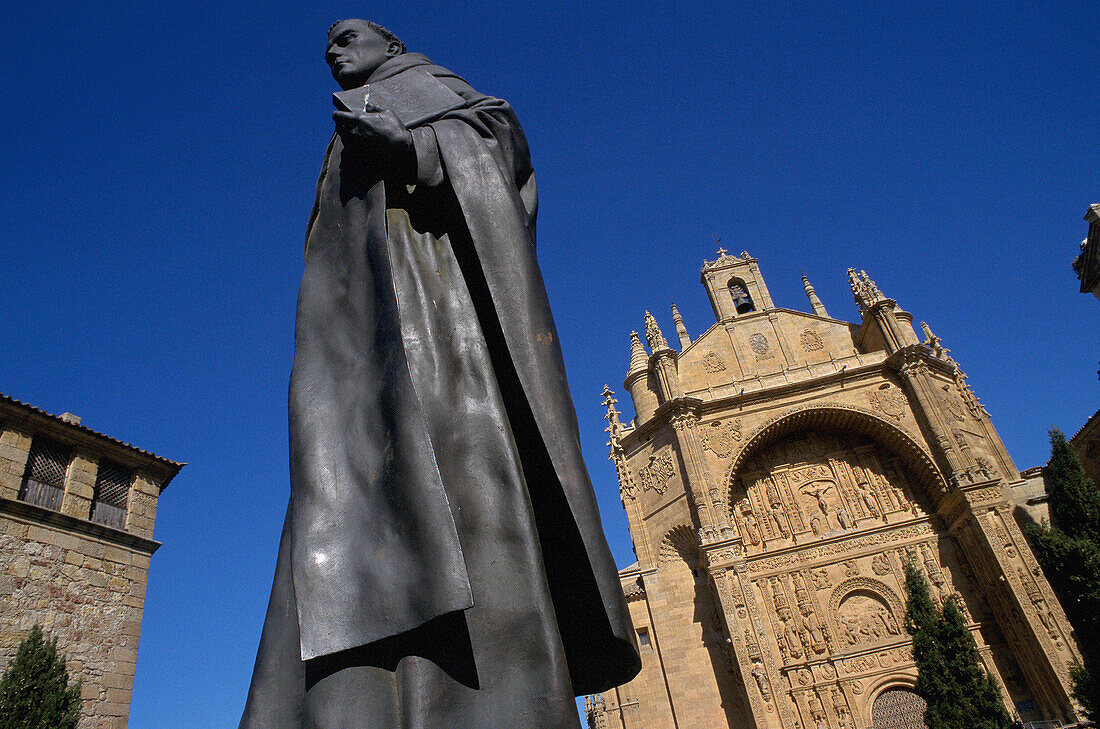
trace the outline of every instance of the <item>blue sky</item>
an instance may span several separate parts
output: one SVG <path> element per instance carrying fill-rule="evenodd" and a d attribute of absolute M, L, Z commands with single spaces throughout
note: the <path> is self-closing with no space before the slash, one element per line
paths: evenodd
<path fill-rule="evenodd" d="M 1084 3 L 597 3 L 411 2 L 388 4 L 190 2 L 18 3 L 0 17 L 0 60 L 6 72 L 0 102 L 0 215 L 5 243 L 0 290 L 0 391 L 54 412 L 73 411 L 90 427 L 189 464 L 161 499 L 156 535 L 164 544 L 152 564 L 130 725 L 133 729 L 236 726 L 254 659 L 287 497 L 286 394 L 305 225 L 330 123 L 332 82 L 322 58 L 325 30 L 338 17 L 371 16 L 480 90 L 512 101 L 529 136 L 540 187 L 539 251 L 566 358 L 585 448 L 613 549 L 622 566 L 633 560 L 606 447 L 599 393 L 605 381 L 622 394 L 629 339 L 648 307 L 671 334 L 670 301 L 676 301 L 694 338 L 714 321 L 697 276 L 717 234 L 725 247 L 757 256 L 777 305 L 807 310 L 798 274 L 808 274 L 833 316 L 857 317 L 843 273 L 848 266 L 866 269 L 886 294 L 933 328 L 969 375 L 1020 468 L 1045 462 L 1050 424 L 1072 433 L 1100 406 L 1096 335 L 1100 301 L 1080 293 L 1069 265 L 1087 228 L 1081 216 L 1100 197 L 1094 8 Z"/>

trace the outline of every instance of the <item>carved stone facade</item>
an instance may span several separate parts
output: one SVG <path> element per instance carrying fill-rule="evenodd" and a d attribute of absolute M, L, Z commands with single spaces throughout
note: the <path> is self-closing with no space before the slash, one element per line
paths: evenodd
<path fill-rule="evenodd" d="M 125 729 L 128 719 L 150 560 L 159 545 L 152 537 L 159 495 L 183 466 L 82 427 L 73 415 L 54 416 L 0 394 L 0 670 L 5 670 L 21 641 L 36 623 L 57 640 L 59 650 L 65 653 L 71 680 L 81 680 L 81 729 Z"/>
<path fill-rule="evenodd" d="M 1067 666 L 1080 655 L 1069 625 L 1013 518 L 1012 496 L 1027 479 L 1022 478 L 958 366 L 926 324 L 921 342 L 906 314 L 863 272 L 848 272 L 861 321 L 849 323 L 830 318 L 808 281 L 803 281 L 814 314 L 774 307 L 755 258 L 721 254 L 703 267 L 702 279 L 718 321 L 693 342 L 676 314 L 681 351 L 670 349 L 654 317 L 646 315 L 647 340 L 658 345 L 648 357 L 635 336 L 626 383 L 637 417 L 623 426 L 610 390 L 604 390 L 611 447 L 638 562 L 620 573 L 643 654 L 643 672 L 633 681 L 587 702 L 590 725 L 612 729 L 691 729 L 756 726 L 760 729 L 837 729 L 922 727 L 923 702 L 912 690 L 916 673 L 904 620 L 903 566 L 911 561 L 928 577 L 936 601 L 958 596 L 983 661 L 1001 687 L 1010 713 L 1023 721 L 1077 721 Z"/>

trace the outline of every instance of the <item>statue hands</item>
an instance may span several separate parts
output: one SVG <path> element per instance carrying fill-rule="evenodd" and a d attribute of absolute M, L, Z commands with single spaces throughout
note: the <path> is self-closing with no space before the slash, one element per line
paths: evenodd
<path fill-rule="evenodd" d="M 393 111 L 377 107 L 367 102 L 364 110 L 355 112 L 338 110 L 333 113 L 333 119 L 345 145 L 374 159 L 386 160 L 400 170 L 407 170 L 410 163 L 415 167 L 415 156 L 412 133 L 400 120 Z"/>

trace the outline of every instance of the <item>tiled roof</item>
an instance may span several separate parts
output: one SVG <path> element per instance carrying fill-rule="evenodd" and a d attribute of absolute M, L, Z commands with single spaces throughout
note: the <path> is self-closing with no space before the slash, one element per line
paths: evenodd
<path fill-rule="evenodd" d="M 1078 430 L 1069 440 L 1071 441 L 1079 435 L 1092 423 L 1097 420 L 1098 416 L 1100 416 L 1100 410 L 1097 410 Z"/>
<path fill-rule="evenodd" d="M 186 464 L 168 459 L 156 454 L 87 427 L 70 421 L 0 392 L 0 404 L 9 404 L 43 417 L 51 419 L 65 426 L 82 432 L 115 445 L 123 447 L 141 455 L 154 460 L 167 467 L 171 474 L 164 482 L 161 487 L 166 486 L 173 476 Z"/>

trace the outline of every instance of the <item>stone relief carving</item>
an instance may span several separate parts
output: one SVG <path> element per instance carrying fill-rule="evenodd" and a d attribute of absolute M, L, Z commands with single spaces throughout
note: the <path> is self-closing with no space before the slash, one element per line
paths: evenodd
<path fill-rule="evenodd" d="M 1048 606 L 1040 588 L 1032 577 L 1021 566 L 1018 570 L 1018 575 L 1026 594 L 1034 609 L 1035 613 L 1051 639 L 1060 650 L 1064 649 L 1054 616 Z"/>
<path fill-rule="evenodd" d="M 659 495 L 664 493 L 667 489 L 670 481 L 676 473 L 670 448 L 649 457 L 649 462 L 639 470 L 638 479 L 644 491 L 654 490 Z"/>
<path fill-rule="evenodd" d="M 879 446 L 861 438 L 841 437 L 811 431 L 796 439 L 781 441 L 754 454 L 741 479 L 732 489 L 734 495 L 743 491 L 755 514 L 762 539 L 825 537 L 843 531 L 873 527 L 863 520 L 872 519 L 885 523 L 907 519 L 922 513 L 907 493 L 912 487 L 911 477 L 896 458 L 884 457 Z M 700 430 L 713 430 L 708 424 Z M 745 511 L 742 506 L 734 511 Z"/>
<path fill-rule="evenodd" d="M 738 441 L 742 441 L 741 422 L 738 418 L 726 421 L 713 421 L 700 430 L 701 445 L 705 450 L 709 450 L 719 457 L 724 458 L 729 456 Z"/>
<path fill-rule="evenodd" d="M 748 339 L 750 347 L 755 354 L 758 361 L 772 358 L 774 355 L 770 350 L 770 343 L 767 337 L 760 333 L 754 333 Z"/>
<path fill-rule="evenodd" d="M 833 714 L 837 719 L 838 726 L 842 729 L 847 729 L 852 726 L 851 712 L 847 700 L 839 686 L 832 686 L 829 690 L 829 695 L 833 710 Z"/>
<path fill-rule="evenodd" d="M 738 516 L 737 521 L 739 529 L 743 541 L 755 546 L 761 544 L 761 538 L 760 529 L 748 499 L 744 498 L 738 502 L 736 512 Z"/>
<path fill-rule="evenodd" d="M 938 392 L 938 397 L 945 412 L 954 420 L 958 422 L 964 422 L 966 418 L 962 404 L 952 391 L 950 385 L 944 384 Z"/>
<path fill-rule="evenodd" d="M 885 389 L 868 392 L 868 398 L 873 409 L 897 421 L 901 420 L 908 406 L 908 402 L 904 394 L 897 387 L 889 387 Z"/>
<path fill-rule="evenodd" d="M 814 351 L 821 350 L 824 346 L 821 338 L 818 333 L 811 329 L 804 329 L 800 336 L 800 341 L 802 346 L 805 351 Z"/>
<path fill-rule="evenodd" d="M 844 581 L 834 589 L 830 599 L 828 614 L 834 620 L 846 647 L 854 647 L 902 638 L 900 619 L 904 614 L 904 609 L 897 595 L 884 583 L 873 578 L 856 577 Z"/>
<path fill-rule="evenodd" d="M 836 543 L 818 547 L 810 547 L 802 550 L 795 554 L 770 557 L 762 556 L 749 558 L 748 570 L 753 573 L 775 570 L 794 565 L 817 561 L 826 557 L 848 553 L 882 544 L 905 540 L 934 533 L 931 525 L 927 523 L 920 523 L 876 534 L 862 536 L 856 535 Z"/>
<path fill-rule="evenodd" d="M 726 364 L 720 355 L 714 352 L 710 351 L 702 356 L 702 364 L 705 371 L 713 374 L 727 370 Z"/>
<path fill-rule="evenodd" d="M 876 554 L 872 561 L 872 570 L 876 575 L 883 576 L 891 572 L 891 568 L 887 554 L 883 553 Z"/>
<path fill-rule="evenodd" d="M 810 569 L 808 572 L 811 581 L 816 589 L 829 589 L 832 585 L 829 577 L 827 568 L 823 567 L 822 568 Z"/>
<path fill-rule="evenodd" d="M 808 704 L 811 717 L 815 725 L 816 729 L 824 729 L 828 726 L 827 719 L 823 703 L 819 695 L 814 689 L 808 692 Z"/>
<path fill-rule="evenodd" d="M 837 618 L 847 645 L 852 646 L 880 641 L 884 638 L 900 635 L 898 621 L 881 598 L 868 593 L 853 593 L 844 599 L 839 606 Z"/>

